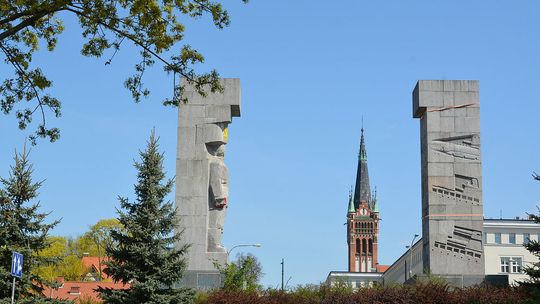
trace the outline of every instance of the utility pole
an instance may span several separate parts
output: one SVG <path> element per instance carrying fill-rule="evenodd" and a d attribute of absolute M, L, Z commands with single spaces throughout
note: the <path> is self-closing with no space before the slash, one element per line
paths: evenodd
<path fill-rule="evenodd" d="M 284 291 L 284 258 L 282 258 L 281 265 L 282 266 L 281 269 L 281 291 Z"/>

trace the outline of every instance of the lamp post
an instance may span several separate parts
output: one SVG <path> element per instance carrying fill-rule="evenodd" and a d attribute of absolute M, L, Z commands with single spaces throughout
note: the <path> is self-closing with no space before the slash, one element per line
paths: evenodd
<path fill-rule="evenodd" d="M 233 250 L 234 249 L 238 247 L 261 247 L 262 245 L 258 243 L 254 244 L 241 244 L 233 246 L 227 253 L 229 256 L 230 254 Z"/>
<path fill-rule="evenodd" d="M 412 276 L 412 248 L 414 244 L 415 239 L 420 235 L 416 234 L 415 234 L 411 242 L 411 245 L 405 247 L 409 249 L 409 280 Z M 406 277 L 405 279 L 407 279 Z"/>

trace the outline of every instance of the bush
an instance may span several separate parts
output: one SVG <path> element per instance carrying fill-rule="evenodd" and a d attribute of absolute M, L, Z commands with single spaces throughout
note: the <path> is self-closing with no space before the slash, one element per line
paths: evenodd
<path fill-rule="evenodd" d="M 355 291 L 345 285 L 330 287 L 323 284 L 319 285 L 308 285 L 300 286 L 291 291 L 284 291 L 269 289 L 263 292 L 233 291 L 212 291 L 197 304 L 240 304 L 246 303 L 261 304 L 360 304 L 364 303 L 429 304 L 435 303 L 446 304 L 457 304 L 466 303 L 477 304 L 484 303 L 488 304 L 527 303 L 532 303 L 523 288 L 500 288 L 481 286 L 466 288 L 450 288 L 445 284 L 428 282 L 409 286 L 400 285 L 389 287 L 378 286 L 371 288 L 361 288 Z"/>

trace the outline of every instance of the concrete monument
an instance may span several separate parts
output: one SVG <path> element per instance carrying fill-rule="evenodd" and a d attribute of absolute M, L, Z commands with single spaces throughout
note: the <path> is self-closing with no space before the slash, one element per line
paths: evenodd
<path fill-rule="evenodd" d="M 188 101 L 179 106 L 176 191 L 177 214 L 180 222 L 179 229 L 184 230 L 182 242 L 191 245 L 187 257 L 188 266 L 182 285 L 201 289 L 206 289 L 217 287 L 221 284 L 221 279 L 214 263 L 224 265 L 228 260 L 227 251 L 221 243 L 221 239 L 228 202 L 228 179 L 227 168 L 224 163 L 225 149 L 228 139 L 228 124 L 232 122 L 232 117 L 240 117 L 240 79 L 222 79 L 221 83 L 225 89 L 223 93 L 208 93 L 206 97 L 201 96 L 194 88 L 185 83 L 184 96 Z"/>
<path fill-rule="evenodd" d="M 480 143 L 480 121 L 479 82 L 471 80 L 465 81 L 443 80 L 437 81 L 418 81 L 413 93 L 413 116 L 420 119 L 421 139 L 422 205 L 423 253 L 424 272 L 447 277 L 458 277 L 463 280 L 464 286 L 480 282 L 484 277 L 483 230 L 482 181 Z"/>

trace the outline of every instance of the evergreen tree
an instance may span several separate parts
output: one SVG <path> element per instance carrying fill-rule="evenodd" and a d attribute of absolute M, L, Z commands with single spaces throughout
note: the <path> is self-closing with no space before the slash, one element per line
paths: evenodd
<path fill-rule="evenodd" d="M 175 209 L 170 201 L 165 201 L 173 186 L 173 179 L 165 180 L 165 173 L 163 169 L 163 155 L 158 150 L 158 140 L 153 131 L 144 151 L 139 152 L 141 161 L 134 164 L 138 172 L 137 177 L 137 183 L 134 187 L 136 198 L 132 201 L 122 197 L 118 198 L 122 209 L 118 211 L 120 222 L 125 229 L 111 231 L 112 245 L 106 248 L 106 252 L 110 260 L 105 271 L 115 281 L 130 285 L 129 289 L 119 290 L 100 288 L 101 296 L 105 303 L 140 304 L 153 303 L 157 304 L 172 303 L 191 303 L 194 295 L 193 291 L 183 288 L 174 289 L 173 285 L 179 282 L 186 267 L 186 263 L 183 255 L 187 252 L 188 246 L 175 247 L 182 234 L 175 232 L 176 222 Z"/>
<path fill-rule="evenodd" d="M 530 266 L 524 267 L 524 271 L 530 278 L 523 284 L 531 286 L 532 285 L 540 288 L 540 260 Z M 526 249 L 534 255 L 540 259 L 540 243 L 534 240 L 530 240 L 529 242 L 525 244 Z M 529 217 L 535 221 L 536 223 L 540 223 L 540 215 L 529 214 Z M 533 178 L 538 181 L 540 181 L 540 175 L 534 173 Z M 540 297 L 540 293 L 538 293 L 539 299 Z"/>
<path fill-rule="evenodd" d="M 41 295 L 41 289 L 42 279 L 32 271 L 43 264 L 47 261 L 38 256 L 39 252 L 45 249 L 50 245 L 47 239 L 48 232 L 60 221 L 54 221 L 48 224 L 44 222 L 48 214 L 39 212 L 40 204 L 34 202 L 38 195 L 38 191 L 43 182 L 32 182 L 33 169 L 28 160 L 28 154 L 24 148 L 23 153 L 15 152 L 14 163 L 8 178 L 0 178 L 0 298 L 11 298 L 12 283 L 11 268 L 12 250 L 24 254 L 23 273 L 22 279 L 17 279 L 16 297 L 22 301 L 39 302 L 36 295 Z"/>
<path fill-rule="evenodd" d="M 536 262 L 530 264 L 524 267 L 523 270 L 529 277 L 525 281 L 520 283 L 525 289 L 528 293 L 529 300 L 523 302 L 526 303 L 540 303 L 540 241 L 530 240 L 524 245 L 526 249 L 538 258 Z M 536 223 L 540 223 L 540 215 L 529 214 L 529 217 Z M 534 172 L 533 177 L 536 181 L 540 181 L 540 176 Z"/>

